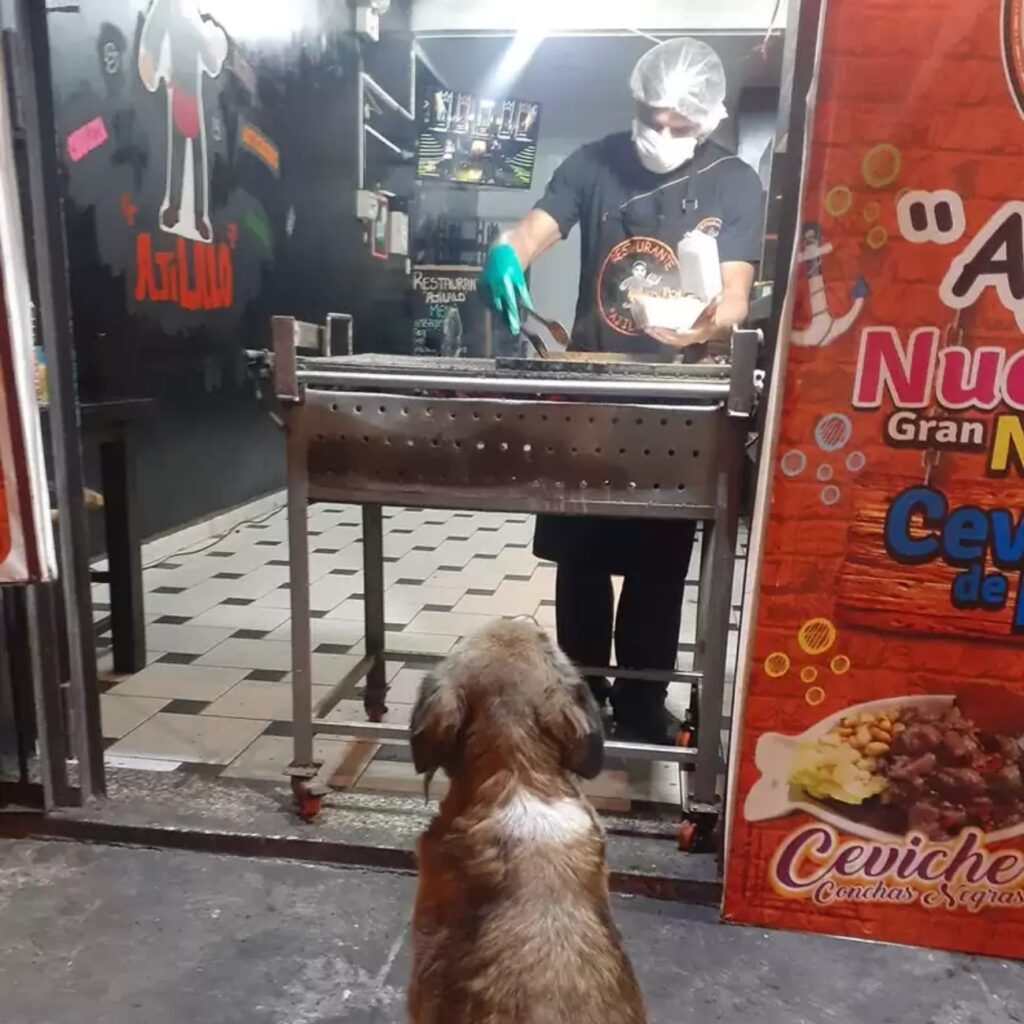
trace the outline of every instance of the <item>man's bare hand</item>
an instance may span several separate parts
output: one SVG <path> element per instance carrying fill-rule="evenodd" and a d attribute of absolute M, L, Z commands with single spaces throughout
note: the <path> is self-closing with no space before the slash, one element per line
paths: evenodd
<path fill-rule="evenodd" d="M 671 329 L 650 327 L 644 332 L 666 346 L 682 349 L 694 345 L 704 343 L 716 337 L 721 333 L 721 329 L 716 322 L 716 309 L 715 305 L 709 305 L 701 314 L 691 328 L 685 331 L 676 331 Z"/>
<path fill-rule="evenodd" d="M 647 328 L 646 333 L 663 344 L 680 349 L 694 345 L 728 338 L 733 327 L 742 323 L 746 318 L 749 309 L 746 292 L 741 291 L 737 293 L 725 293 L 717 301 L 712 303 L 705 309 L 691 328 L 685 331 L 677 331 L 661 328 Z M 740 285 L 749 291 L 749 282 L 744 280 Z"/>
<path fill-rule="evenodd" d="M 747 293 L 733 294 L 725 293 L 719 298 L 714 311 L 714 322 L 719 328 L 728 329 L 740 325 L 746 320 L 749 310 L 749 302 Z"/>

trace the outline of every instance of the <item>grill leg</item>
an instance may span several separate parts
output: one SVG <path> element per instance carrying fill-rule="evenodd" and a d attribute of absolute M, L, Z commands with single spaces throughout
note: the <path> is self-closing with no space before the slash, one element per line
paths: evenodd
<path fill-rule="evenodd" d="M 364 704 L 369 720 L 378 723 L 387 712 L 386 701 L 387 683 L 385 653 L 384 569 L 383 550 L 383 526 L 382 507 L 378 505 L 364 505 L 362 510 L 363 530 L 364 589 L 365 640 L 367 655 L 373 658 L 366 680 Z"/>
<path fill-rule="evenodd" d="M 312 658 L 310 616 L 308 525 L 308 474 L 305 436 L 293 420 L 288 425 L 287 448 L 288 525 L 290 576 L 294 758 L 292 767 L 313 770 L 312 688 Z"/>
<path fill-rule="evenodd" d="M 693 660 L 693 671 L 700 671 L 706 647 L 706 638 L 704 628 L 708 615 L 708 603 L 710 596 L 709 583 L 710 577 L 709 554 L 711 549 L 710 540 L 714 525 L 713 521 L 702 521 L 700 533 L 700 565 L 698 573 L 697 594 L 697 603 Z"/>
<path fill-rule="evenodd" d="M 701 618 L 703 651 L 701 659 L 702 679 L 700 684 L 699 707 L 700 728 L 696 766 L 693 779 L 693 802 L 699 805 L 710 806 L 717 802 L 717 778 L 722 766 L 720 750 L 729 617 L 737 535 L 739 491 L 735 457 L 731 456 L 719 476 L 715 523 L 705 525 L 704 548 L 702 555 L 701 603 L 704 613 Z"/>
<path fill-rule="evenodd" d="M 714 577 L 710 558 L 712 550 L 711 539 L 714 529 L 714 520 L 709 520 L 701 522 L 700 541 L 700 565 L 698 574 L 694 645 L 692 661 L 693 672 L 702 672 L 708 641 L 706 626 L 710 613 L 710 604 L 713 592 L 711 582 Z M 691 725 L 698 726 L 700 718 L 700 685 L 696 684 L 691 689 L 689 714 Z"/>

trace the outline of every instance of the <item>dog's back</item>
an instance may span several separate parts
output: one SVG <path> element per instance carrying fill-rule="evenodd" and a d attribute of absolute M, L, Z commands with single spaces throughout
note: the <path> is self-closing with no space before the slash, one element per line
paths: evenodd
<path fill-rule="evenodd" d="M 434 677 L 425 680 L 413 720 L 414 759 L 419 770 L 430 773 L 443 766 L 452 780 L 439 814 L 419 842 L 419 890 L 414 917 L 414 960 L 409 1011 L 415 1024 L 640 1024 L 646 1020 L 640 991 L 610 915 L 603 835 L 593 812 L 568 772 L 592 776 L 601 769 L 601 721 L 589 691 L 561 653 L 534 624 L 518 620 L 496 623 L 465 642 Z"/>

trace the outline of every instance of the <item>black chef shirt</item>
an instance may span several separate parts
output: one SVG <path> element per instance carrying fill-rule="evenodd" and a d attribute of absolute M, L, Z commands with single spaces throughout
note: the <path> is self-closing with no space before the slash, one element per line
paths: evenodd
<path fill-rule="evenodd" d="M 720 261 L 759 263 L 763 234 L 762 183 L 752 168 L 718 144 L 708 141 L 699 146 L 692 160 L 667 175 L 651 174 L 640 162 L 630 134 L 624 131 L 579 148 L 557 169 L 537 207 L 554 218 L 564 239 L 578 223 L 582 233 L 580 286 L 571 346 L 576 350 L 638 353 L 659 353 L 666 348 L 635 325 L 629 301 L 638 291 L 666 297 L 679 294 L 677 247 L 685 234 L 696 228 L 717 237 Z"/>

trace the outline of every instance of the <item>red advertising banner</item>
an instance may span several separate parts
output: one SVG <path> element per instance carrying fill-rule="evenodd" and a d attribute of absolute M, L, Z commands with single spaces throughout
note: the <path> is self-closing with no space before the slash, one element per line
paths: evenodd
<path fill-rule="evenodd" d="M 13 154 L 11 124 L 7 105 L 3 57 L 0 52 L 0 585 L 51 579 L 55 573 L 55 559 L 35 388 L 30 294 Z"/>
<path fill-rule="evenodd" d="M 815 97 L 811 103 L 801 218 L 774 401 L 781 402 L 768 476 L 770 491 L 755 538 L 760 566 L 741 676 L 724 912 L 728 920 L 1019 957 L 1024 951 L 1024 185 L 1024 0 L 827 0 Z"/>

